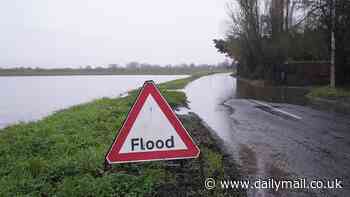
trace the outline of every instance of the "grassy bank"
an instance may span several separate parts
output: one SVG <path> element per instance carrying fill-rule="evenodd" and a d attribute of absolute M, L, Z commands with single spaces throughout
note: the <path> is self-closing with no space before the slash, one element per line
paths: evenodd
<path fill-rule="evenodd" d="M 220 150 L 208 131 L 196 116 L 181 116 L 180 118 L 194 139 L 201 149 L 201 159 L 189 160 L 184 160 L 181 166 L 168 167 L 170 162 L 149 162 L 134 164 L 126 164 L 114 165 L 109 169 L 105 169 L 103 164 L 105 154 L 116 134 L 116 130 L 120 127 L 135 99 L 137 92 L 133 91 L 125 98 L 104 98 L 59 111 L 39 121 L 14 125 L 0 130 L 0 196 L 165 196 L 177 196 L 181 193 L 190 196 L 221 196 L 225 194 L 222 190 L 205 191 L 202 177 L 220 177 L 237 174 L 234 167 L 225 160 Z M 182 79 L 160 85 L 162 93 L 173 108 L 186 105 L 186 97 L 184 93 L 167 90 L 182 87 L 199 76 Z M 229 191 L 232 195 L 234 191 Z"/>
<path fill-rule="evenodd" d="M 343 87 L 331 88 L 328 86 L 324 86 L 322 87 L 313 87 L 309 93 L 308 92 L 307 97 L 311 104 L 318 109 L 329 111 L 337 112 L 345 114 L 350 114 L 350 87 Z"/>
<path fill-rule="evenodd" d="M 344 88 L 346 87 L 340 88 L 332 88 L 328 86 L 324 86 L 322 87 L 317 87 L 313 88 L 309 94 L 308 93 L 307 97 L 312 98 L 321 98 L 333 100 L 341 99 L 342 100 L 346 99 L 350 99 L 350 87 Z"/>

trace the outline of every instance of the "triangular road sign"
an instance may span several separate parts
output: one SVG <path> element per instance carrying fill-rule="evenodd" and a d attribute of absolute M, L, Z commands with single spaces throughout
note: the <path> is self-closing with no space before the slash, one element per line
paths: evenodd
<path fill-rule="evenodd" d="M 106 159 L 109 164 L 117 163 L 138 162 L 145 161 L 164 160 L 194 158 L 198 157 L 200 151 L 184 127 L 160 92 L 157 88 L 153 81 L 146 81 L 120 130 L 111 147 L 106 156 Z"/>

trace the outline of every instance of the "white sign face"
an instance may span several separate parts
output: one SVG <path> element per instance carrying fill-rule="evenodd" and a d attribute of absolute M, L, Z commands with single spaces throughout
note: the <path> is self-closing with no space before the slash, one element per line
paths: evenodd
<path fill-rule="evenodd" d="M 144 152 L 166 150 L 170 150 L 185 149 L 187 148 L 174 128 L 161 110 L 159 106 L 151 95 L 148 95 L 146 100 L 126 139 L 119 153 Z"/>
<path fill-rule="evenodd" d="M 200 152 L 199 148 L 195 144 L 190 136 L 165 99 L 152 81 L 146 81 L 139 94 L 125 121 L 106 156 L 106 161 L 111 164 L 116 163 L 136 162 L 160 160 L 185 159 L 198 157 Z"/>

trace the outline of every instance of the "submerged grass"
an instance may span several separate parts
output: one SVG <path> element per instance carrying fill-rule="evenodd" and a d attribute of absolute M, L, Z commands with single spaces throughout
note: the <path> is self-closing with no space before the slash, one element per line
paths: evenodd
<path fill-rule="evenodd" d="M 162 187 L 167 184 L 173 185 L 170 191 L 179 186 L 182 181 L 177 179 L 177 173 L 164 167 L 164 162 L 148 162 L 141 164 L 128 164 L 116 165 L 106 171 L 103 165 L 105 154 L 116 134 L 116 130 L 120 127 L 133 103 L 138 92 L 132 91 L 126 98 L 104 98 L 59 111 L 39 121 L 34 122 L 17 124 L 0 130 L 0 196 L 151 196 L 158 196 L 167 189 Z M 186 96 L 183 92 L 169 91 L 169 89 L 183 88 L 189 82 L 197 78 L 192 76 L 188 78 L 165 83 L 159 86 L 162 93 L 173 108 L 186 105 Z M 222 165 L 220 152 L 202 144 L 205 170 L 208 175 L 221 170 Z M 189 184 L 197 184 L 191 189 L 194 194 L 200 193 L 211 195 L 203 192 L 203 188 L 191 179 Z M 187 119 L 185 126 L 191 132 L 197 123 Z M 190 166 L 197 170 L 196 161 L 188 161 Z M 195 171 L 194 179 L 198 178 L 198 171 Z"/>

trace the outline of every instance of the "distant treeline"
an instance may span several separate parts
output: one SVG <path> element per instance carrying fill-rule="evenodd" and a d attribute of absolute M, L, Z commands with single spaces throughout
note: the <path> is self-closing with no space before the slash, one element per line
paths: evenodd
<path fill-rule="evenodd" d="M 170 75 L 187 74 L 191 74 L 201 72 L 219 72 L 232 71 L 233 65 L 226 61 L 215 65 L 204 64 L 198 65 L 193 64 L 171 65 L 161 66 L 159 65 L 143 64 L 136 62 L 130 62 L 124 66 L 120 66 L 116 64 L 111 64 L 105 67 L 98 67 L 88 66 L 77 68 L 55 68 L 51 69 L 43 68 L 35 67 L 37 68 L 26 67 L 6 68 L 0 68 L 0 76 L 30 76 L 63 75 L 144 75 L 148 74 L 157 75 Z"/>

